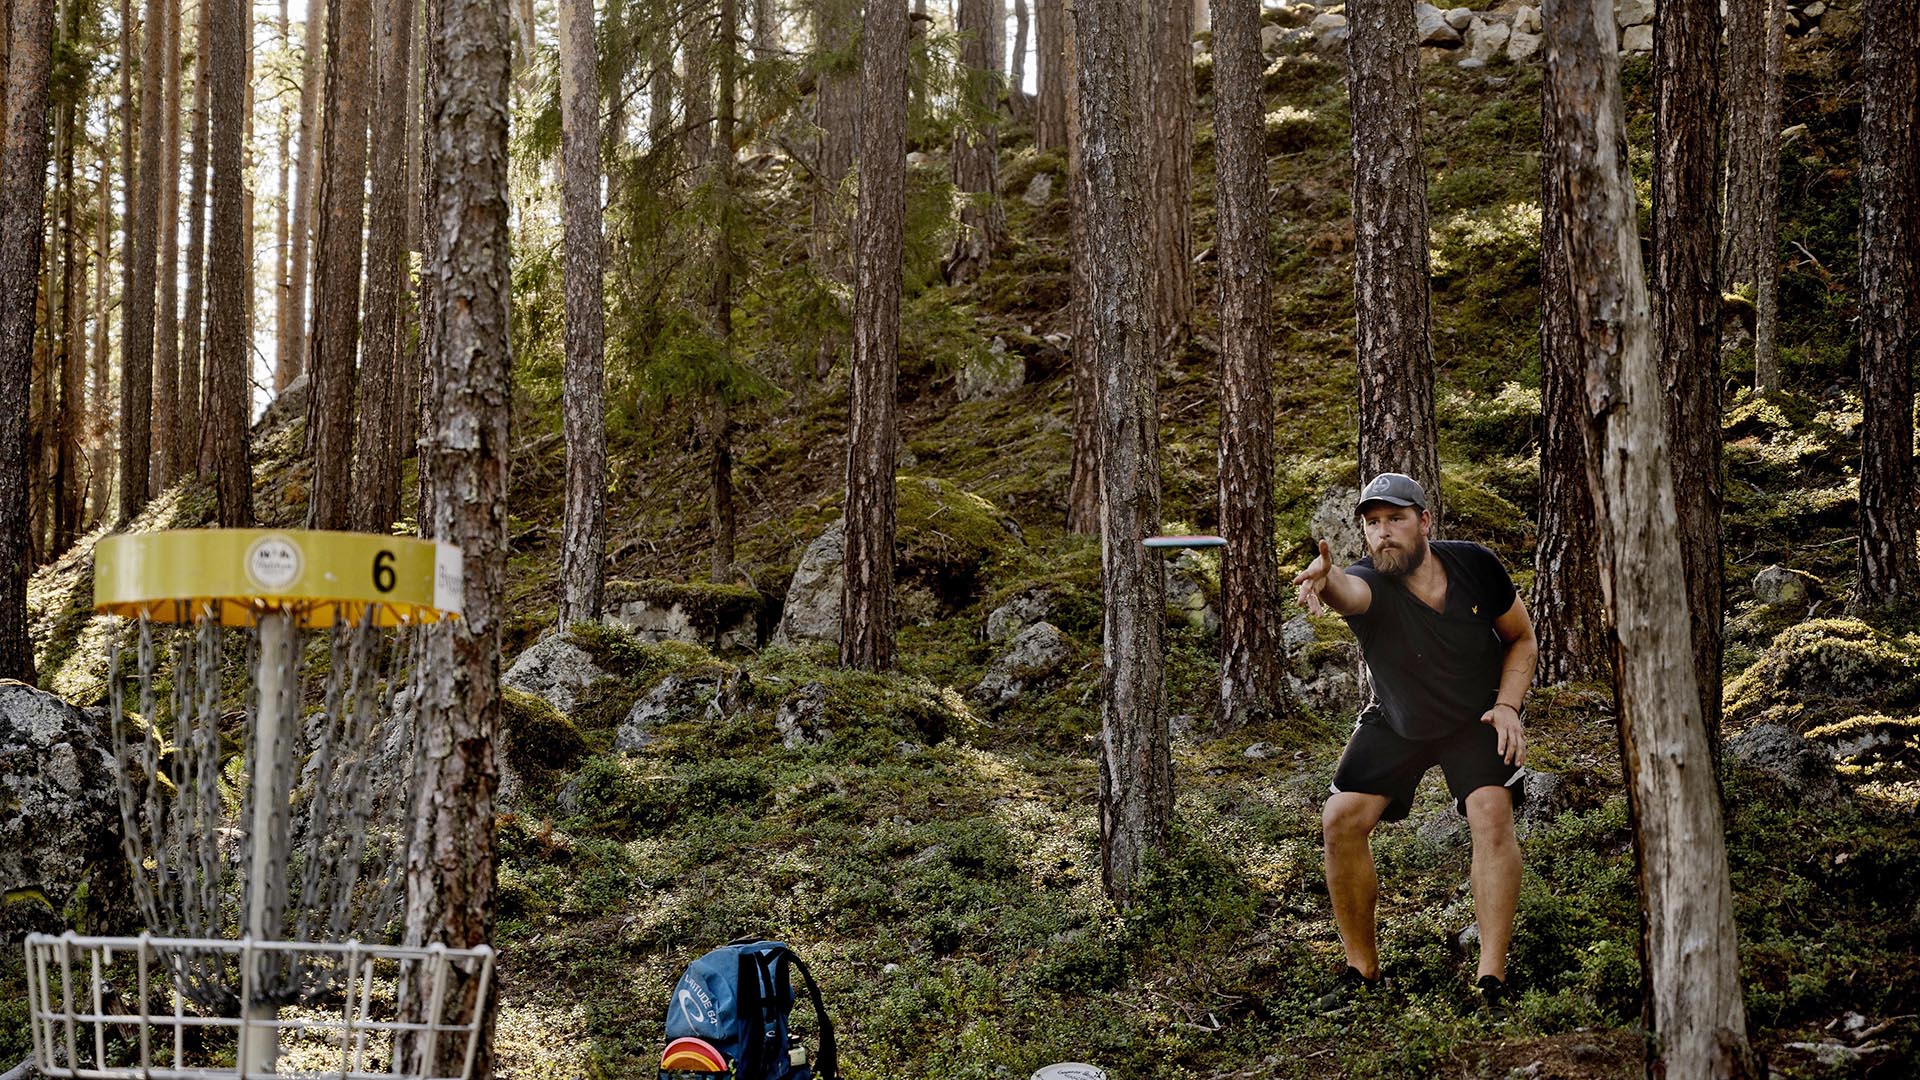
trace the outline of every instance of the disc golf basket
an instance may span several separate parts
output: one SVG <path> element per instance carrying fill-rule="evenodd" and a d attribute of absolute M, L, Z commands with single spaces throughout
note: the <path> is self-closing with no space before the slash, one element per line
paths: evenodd
<path fill-rule="evenodd" d="M 416 627 L 460 615 L 461 552 L 450 545 L 395 537 L 298 531 L 187 530 L 106 538 L 96 553 L 95 611 L 129 620 L 113 653 L 107 691 L 119 777 L 124 850 L 145 932 L 138 937 L 30 936 L 25 957 L 35 1066 L 43 1076 L 108 1080 L 222 1080 L 268 1076 L 448 1078 L 434 1068 L 454 1039 L 464 1041 L 463 1078 L 472 1071 L 494 958 L 491 950 L 393 945 L 411 811 L 414 746 L 408 708 L 395 705 Z"/>

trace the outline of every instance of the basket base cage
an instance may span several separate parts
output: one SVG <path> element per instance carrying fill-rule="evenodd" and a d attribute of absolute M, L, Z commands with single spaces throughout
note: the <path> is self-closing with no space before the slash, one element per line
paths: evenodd
<path fill-rule="evenodd" d="M 299 1077 L 311 1080 L 368 1080 L 401 1076 L 421 1080 L 470 1080 L 480 1042 L 483 1011 L 491 989 L 494 953 L 488 946 L 466 949 L 333 943 L 140 937 L 92 937 L 71 934 L 28 936 L 26 968 L 34 1066 L 42 1076 L 84 1080 L 243 1080 L 268 1077 Z M 328 991 L 285 1006 L 252 991 L 289 967 L 328 973 Z M 210 971 L 229 973 L 240 992 L 210 1005 L 186 984 Z M 458 1073 L 406 1071 L 405 1060 L 431 1063 L 452 1059 L 465 1061 Z M 272 1050 L 263 1055 L 259 1040 L 272 1040 Z M 395 1053 L 397 1041 L 414 1052 Z M 273 1066 L 248 1065 L 264 1058 Z"/>

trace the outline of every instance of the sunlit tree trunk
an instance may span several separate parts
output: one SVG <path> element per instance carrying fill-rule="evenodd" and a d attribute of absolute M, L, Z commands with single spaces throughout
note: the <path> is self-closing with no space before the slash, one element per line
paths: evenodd
<path fill-rule="evenodd" d="M 992 18 L 997 4 L 992 0 L 958 0 L 958 30 L 962 40 L 963 95 L 967 117 L 955 126 L 951 156 L 952 177 L 957 196 L 962 200 L 959 227 L 944 266 L 948 281 L 961 282 L 973 279 L 988 265 L 1004 231 L 1004 212 L 998 200 L 996 159 L 998 150 L 996 108 L 1002 62 L 991 54 Z"/>
<path fill-rule="evenodd" d="M 154 344 L 154 456 L 153 479 L 156 490 L 168 487 L 185 468 L 189 453 L 181 424 L 183 391 L 181 381 L 178 284 L 179 256 L 178 246 L 179 188 L 181 158 L 180 115 L 182 67 L 181 63 L 180 0 L 162 0 L 164 52 L 163 81 L 159 112 L 151 117 L 161 126 L 162 147 L 160 200 L 156 225 L 158 235 L 156 320 Z"/>
<path fill-rule="evenodd" d="M 1724 828 L 1716 778 L 1716 756 L 1699 713 L 1687 592 L 1672 586 L 1682 559 L 1652 316 L 1640 260 L 1636 201 L 1625 149 L 1613 7 L 1608 0 L 1548 0 L 1544 10 L 1554 138 L 1564 146 L 1561 218 L 1566 273 L 1585 371 L 1585 443 L 1597 513 L 1602 586 L 1616 627 L 1614 670 L 1622 753 L 1634 819 L 1650 1035 L 1648 1076 L 1729 1078 L 1758 1076 L 1747 1042 Z"/>
<path fill-rule="evenodd" d="M 245 250 L 249 233 L 244 218 L 244 123 L 247 56 L 251 48 L 251 20 L 247 0 L 202 0 L 210 5 L 205 72 L 209 85 L 209 111 L 219 121 L 210 125 L 209 152 L 212 182 L 207 285 L 207 335 L 204 385 L 206 408 L 199 449 L 199 470 L 214 477 L 219 524 L 235 528 L 253 525 L 249 444 L 251 390 L 247 312 L 250 296 Z"/>
<path fill-rule="evenodd" d="M 195 37 L 196 59 L 191 124 L 192 151 L 189 160 L 189 203 L 186 215 L 188 230 L 185 310 L 182 321 L 182 347 L 180 357 L 182 468 L 197 463 L 202 412 L 206 271 L 209 115 L 209 80 L 207 76 L 207 58 L 209 50 L 209 0 L 197 0 Z"/>
<path fill-rule="evenodd" d="M 1782 57 L 1786 10 L 1777 0 L 1729 0 L 1726 9 L 1727 59 L 1724 76 L 1725 93 L 1726 205 L 1720 241 L 1720 278 L 1723 289 L 1752 286 L 1756 313 L 1754 347 L 1756 388 L 1766 393 L 1780 389 L 1777 335 L 1779 134 L 1782 81 Z"/>
<path fill-rule="evenodd" d="M 1008 62 L 1007 89 L 1011 117 L 1017 123 L 1027 123 L 1031 117 L 1030 100 L 1024 90 L 1024 82 L 1031 20 L 1028 0 L 1014 0 L 1013 11 L 1016 29 Z"/>
<path fill-rule="evenodd" d="M 318 166 L 325 130 L 323 110 L 325 39 L 329 0 L 310 0 L 304 25 L 297 174 L 294 190 L 289 246 L 289 298 L 290 316 L 287 339 L 275 368 L 274 388 L 277 393 L 306 370 L 309 325 L 307 302 L 312 264 L 310 244 L 318 198 Z"/>
<path fill-rule="evenodd" d="M 1067 145 L 1068 117 L 1068 87 L 1073 77 L 1067 62 L 1067 15 L 1064 0 L 1035 0 L 1037 83 L 1036 88 L 1034 140 L 1036 149 L 1043 152 L 1061 149 Z"/>
<path fill-rule="evenodd" d="M 896 531 L 896 401 L 905 203 L 908 13 L 905 0 L 870 0 L 863 29 L 859 199 L 856 213 L 854 331 L 848 443 L 845 566 L 840 654 L 842 665 L 868 670 L 891 670 L 894 660 L 893 550 Z"/>
<path fill-rule="evenodd" d="M 353 527 L 359 531 L 386 533 L 400 516 L 401 433 L 404 423 L 400 401 L 400 362 L 407 296 L 407 140 L 406 107 L 411 68 L 413 0 L 381 0 L 376 58 L 378 67 L 371 153 L 371 211 L 367 251 L 366 311 L 360 367 L 358 420 L 355 432 Z"/>
<path fill-rule="evenodd" d="M 599 620 L 601 608 L 606 538 L 606 450 L 603 365 L 604 311 L 600 169 L 599 95 L 592 0 L 559 0 L 563 181 L 563 228 L 565 303 L 564 429 L 567 448 L 567 473 L 562 550 L 560 625 Z"/>
<path fill-rule="evenodd" d="M 164 177 L 164 124 L 159 116 L 164 68 L 164 0 L 147 0 L 142 43 L 138 172 L 133 183 L 132 231 L 127 248 L 130 265 L 129 282 L 121 302 L 126 315 L 122 344 L 121 522 L 130 521 L 148 501 L 154 459 L 152 442 L 156 271 L 161 181 Z"/>
<path fill-rule="evenodd" d="M 102 139 L 99 146 L 94 232 L 93 339 L 89 401 L 89 437 L 86 527 L 90 529 L 113 516 L 114 440 L 117 410 L 110 396 L 108 357 L 108 293 L 106 280 L 111 248 L 112 189 L 108 139 Z"/>

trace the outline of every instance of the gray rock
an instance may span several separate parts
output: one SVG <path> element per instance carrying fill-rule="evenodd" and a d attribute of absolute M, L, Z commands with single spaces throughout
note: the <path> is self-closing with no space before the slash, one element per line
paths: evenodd
<path fill-rule="evenodd" d="M 664 724 L 684 722 L 711 717 L 722 688 L 723 677 L 718 672 L 689 675 L 670 674 L 633 705 L 617 730 L 614 747 L 618 751 L 640 751 L 652 743 L 654 729 Z"/>
<path fill-rule="evenodd" d="M 907 162 L 910 167 L 921 167 L 929 165 L 933 160 L 927 153 L 916 151 L 910 152 L 907 156 Z"/>
<path fill-rule="evenodd" d="M 1455 7 L 1444 12 L 1443 17 L 1449 26 L 1464 33 L 1468 28 L 1474 19 L 1474 13 L 1471 9 L 1464 7 Z"/>
<path fill-rule="evenodd" d="M 1344 14 L 1329 12 L 1324 12 L 1316 15 L 1306 27 L 1316 35 L 1331 29 L 1343 29 L 1348 27 L 1350 21 Z"/>
<path fill-rule="evenodd" d="M 1462 42 L 1461 33 L 1448 23 L 1445 13 L 1430 3 L 1420 3 L 1415 6 L 1416 40 L 1420 46 L 1458 47 Z"/>
<path fill-rule="evenodd" d="M 1507 54 L 1510 61 L 1516 63 L 1524 61 L 1538 54 L 1543 45 L 1544 35 L 1536 32 L 1523 32 L 1516 28 L 1510 34 L 1507 47 Z"/>
<path fill-rule="evenodd" d="M 1621 42 L 1623 53 L 1643 53 L 1652 51 L 1654 28 L 1650 23 L 1627 27 L 1622 33 Z"/>
<path fill-rule="evenodd" d="M 1021 199 L 1029 206 L 1038 208 L 1046 204 L 1052 196 L 1054 181 L 1053 174 L 1046 172 L 1035 173 Z"/>
<path fill-rule="evenodd" d="M 1794 606 L 1803 605 L 1823 595 L 1822 583 L 1814 575 L 1771 564 L 1755 575 L 1753 583 L 1754 598 L 1760 603 L 1769 606 Z"/>
<path fill-rule="evenodd" d="M 58 932 L 67 928 L 64 917 L 84 890 L 91 906 L 98 910 L 108 898 L 121 894 L 125 879 L 116 769 L 112 754 L 109 723 L 104 710 L 80 710 L 58 697 L 18 682 L 0 682 L 0 807 L 0 894 L 11 901 L 0 904 L 0 942 L 12 942 L 31 931 Z"/>
<path fill-rule="evenodd" d="M 1615 0 L 1615 15 L 1617 26 L 1623 30 L 1633 26 L 1651 24 L 1655 14 L 1655 0 Z"/>
<path fill-rule="evenodd" d="M 833 523 L 806 548 L 799 561 L 788 589 L 781 619 L 773 639 L 775 644 L 787 644 L 804 640 L 838 643 L 841 636 L 841 607 L 844 579 L 845 522 L 843 517 Z"/>
<path fill-rule="evenodd" d="M 1009 353 L 1004 339 L 997 336 L 992 339 L 985 357 L 970 357 L 962 363 L 955 377 L 955 390 L 959 401 L 966 402 L 1001 399 L 1017 391 L 1026 383 L 1025 358 Z"/>
<path fill-rule="evenodd" d="M 1009 641 L 1031 624 L 1047 619 L 1051 613 L 1051 597 L 1044 589 L 1033 589 L 1019 594 L 998 607 L 988 615 L 985 628 L 986 638 L 989 642 Z"/>
<path fill-rule="evenodd" d="M 1814 0 L 1814 2 L 1807 5 L 1802 9 L 1801 14 L 1805 19 L 1819 19 L 1827 11 L 1827 5 L 1821 0 Z"/>
<path fill-rule="evenodd" d="M 1294 699 L 1325 716 L 1347 719 L 1357 715 L 1363 703 L 1363 691 L 1358 672 L 1358 656 L 1345 666 L 1326 664 L 1309 677 L 1288 676 L 1289 689 Z"/>
<path fill-rule="evenodd" d="M 1736 763 L 1780 780 L 1795 797 L 1804 799 L 1831 795 L 1839 786 L 1832 762 L 1827 753 L 1787 727 L 1775 724 L 1758 724 L 1731 740 L 1728 747 Z"/>
<path fill-rule="evenodd" d="M 1457 66 L 1463 70 L 1480 70 L 1487 67 L 1487 61 L 1482 58 L 1469 56 L 1459 61 Z"/>
<path fill-rule="evenodd" d="M 1349 27 L 1343 24 L 1319 32 L 1314 38 L 1314 50 L 1323 53 L 1343 53 L 1350 34 Z"/>
<path fill-rule="evenodd" d="M 1516 32 L 1530 34 L 1540 34 L 1542 30 L 1542 24 L 1539 10 L 1535 7 L 1523 5 L 1516 9 L 1512 19 L 1511 29 Z"/>
<path fill-rule="evenodd" d="M 1285 654 L 1291 658 L 1300 658 L 1306 648 L 1316 640 L 1317 632 L 1306 614 L 1300 614 L 1290 619 L 1282 625 L 1280 633 L 1282 646 Z"/>
<path fill-rule="evenodd" d="M 1483 65 L 1490 63 L 1505 51 L 1511 36 L 1511 29 L 1505 24 L 1496 22 L 1490 23 L 1476 21 L 1469 39 L 1470 59 L 1477 60 Z"/>
<path fill-rule="evenodd" d="M 1165 589 L 1169 617 L 1182 619 L 1192 627 L 1209 633 L 1216 632 L 1221 624 L 1219 614 L 1214 607 L 1200 578 L 1200 565 L 1192 552 L 1185 552 L 1168 567 Z"/>
<path fill-rule="evenodd" d="M 1271 56 L 1277 53 L 1282 36 L 1287 29 L 1275 24 L 1263 24 L 1260 29 L 1261 47 L 1263 54 Z"/>
<path fill-rule="evenodd" d="M 1242 751 L 1242 757 L 1251 760 L 1264 760 L 1272 757 L 1278 751 L 1270 744 L 1264 741 L 1251 744 Z"/>
<path fill-rule="evenodd" d="M 1436 847 L 1448 847 L 1468 842 L 1470 838 L 1470 826 L 1468 820 L 1456 810 L 1450 801 L 1426 817 L 1418 826 L 1416 832 L 1421 840 Z"/>
<path fill-rule="evenodd" d="M 1029 626 L 1014 638 L 1008 651 L 993 661 L 982 680 L 972 691 L 971 698 L 988 710 L 997 710 L 1013 703 L 1057 673 L 1072 656 L 1072 645 L 1052 623 L 1041 621 Z"/>
<path fill-rule="evenodd" d="M 257 432 L 272 430 L 296 418 L 304 418 L 306 414 L 310 382 L 307 372 L 303 372 L 278 393 L 268 405 L 253 430 Z"/>
<path fill-rule="evenodd" d="M 1808 134 L 1808 125 L 1801 123 L 1782 129 L 1780 136 L 1781 145 L 1785 146 L 1804 137 Z"/>
<path fill-rule="evenodd" d="M 707 645 L 716 650 L 747 649 L 755 644 L 757 628 L 753 614 L 747 611 L 730 625 L 715 627 L 709 632 L 696 625 L 691 614 L 678 601 L 664 603 L 641 596 L 628 596 L 617 600 L 610 595 L 601 621 L 608 625 L 621 627 L 639 640 L 649 642 L 677 641 Z"/>
<path fill-rule="evenodd" d="M 599 668 L 586 651 L 559 634 L 549 634 L 520 654 L 502 678 L 503 685 L 537 696 L 562 713 L 571 716 L 579 693 L 598 679 L 606 677 L 607 673 Z"/>
<path fill-rule="evenodd" d="M 1528 830 L 1550 823 L 1571 808 L 1571 788 L 1562 774 L 1526 770 L 1522 783 L 1524 787 L 1524 800 L 1519 813 L 1519 822 L 1522 828 Z"/>
<path fill-rule="evenodd" d="M 827 687 L 822 682 L 810 682 L 784 699 L 776 710 L 774 725 L 786 748 L 793 749 L 811 743 L 823 742 L 832 735 L 826 724 Z"/>
<path fill-rule="evenodd" d="M 1332 555 L 1338 564 L 1345 566 L 1357 561 L 1364 553 L 1364 538 L 1352 509 L 1360 495 L 1357 487 L 1332 487 L 1316 507 L 1310 520 L 1311 540 L 1327 540 Z"/>

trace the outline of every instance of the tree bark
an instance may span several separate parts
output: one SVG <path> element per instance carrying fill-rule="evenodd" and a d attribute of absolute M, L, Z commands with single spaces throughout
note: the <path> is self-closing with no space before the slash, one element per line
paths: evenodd
<path fill-rule="evenodd" d="M 85 488 L 80 472 L 87 421 L 84 397 L 87 359 L 85 301 L 87 254 L 80 235 L 79 196 L 76 188 L 75 157 L 80 103 L 62 102 L 56 110 L 60 130 L 56 138 L 61 246 L 61 326 L 59 358 L 59 393 L 53 485 L 53 530 L 50 550 L 55 556 L 69 548 L 76 536 L 84 509 Z M 60 41 L 73 41 L 78 32 L 77 7 L 65 4 L 58 14 Z"/>
<path fill-rule="evenodd" d="M 1596 508 L 1603 588 L 1617 628 L 1614 662 L 1622 751 L 1634 817 L 1651 1033 L 1648 1076 L 1754 1077 L 1739 979 L 1738 949 L 1713 748 L 1700 718 L 1687 594 L 1670 586 L 1682 559 L 1649 300 L 1641 269 L 1635 199 L 1625 151 L 1613 9 L 1607 0 L 1549 0 L 1546 6 L 1547 78 L 1553 83 L 1551 129 L 1565 149 L 1561 223 L 1570 293 L 1585 371 L 1585 441 Z"/>
<path fill-rule="evenodd" d="M 363 230 L 367 166 L 371 39 L 371 0 L 334 0 L 329 9 L 324 152 L 314 280 L 314 327 L 307 356 L 311 382 L 307 410 L 307 447 L 313 462 L 313 477 L 306 525 L 314 529 L 346 529 L 351 521 L 355 364 L 359 336 Z"/>
<path fill-rule="evenodd" d="M 1226 728 L 1273 716 L 1282 700 L 1284 681 L 1272 618 L 1279 599 L 1273 533 L 1272 367 L 1266 347 L 1269 330 L 1267 174 L 1261 89 L 1260 0 L 1222 0 L 1214 43 L 1215 72 L 1214 113 L 1221 366 L 1220 518 L 1227 545 L 1221 563 L 1222 624 L 1219 723 Z"/>
<path fill-rule="evenodd" d="M 1149 288 L 1157 315 L 1157 341 L 1168 345 L 1185 337 L 1193 307 L 1191 232 L 1191 166 L 1193 146 L 1192 105 L 1191 6 L 1178 0 L 1162 0 L 1141 5 L 1145 24 L 1147 105 L 1147 133 L 1153 150 L 1145 156 L 1152 220 L 1150 236 L 1152 268 Z"/>
<path fill-rule="evenodd" d="M 1720 534 L 1722 496 L 1719 367 L 1719 288 L 1715 265 L 1718 213 L 1715 195 L 1718 103 L 1719 0 L 1664 0 L 1657 10 L 1655 32 L 1655 145 L 1652 229 L 1654 322 L 1669 421 L 1675 491 L 1686 495 L 1676 501 L 1702 721 L 1711 747 L 1719 746 L 1722 564 Z"/>
<path fill-rule="evenodd" d="M 1915 506 L 1913 439 L 1913 366 L 1920 357 L 1920 205 L 1920 146 L 1916 145 L 1920 111 L 1920 0 L 1871 0 L 1866 4 L 1861 63 L 1865 90 L 1861 120 L 1860 329 L 1861 392 L 1864 407 L 1859 505 L 1859 605 L 1879 606 L 1920 595 L 1920 557 L 1915 548 L 1920 509 Z"/>
<path fill-rule="evenodd" d="M 565 269 L 565 348 L 563 422 L 568 457 L 562 548 L 560 626 L 597 621 L 601 613 L 606 537 L 606 443 L 604 413 L 604 300 L 600 187 L 599 91 L 592 0 L 559 0 Z"/>
<path fill-rule="evenodd" d="M 308 320 L 307 305 L 312 259 L 310 244 L 318 198 L 318 175 L 319 149 L 325 137 L 323 107 L 325 39 L 329 0 L 311 0 L 303 29 L 303 48 L 297 176 L 294 190 L 289 255 L 289 292 L 290 320 L 282 357 L 275 364 L 274 389 L 277 394 L 304 372 L 308 350 Z"/>
<path fill-rule="evenodd" d="M 387 533 L 400 515 L 401 433 L 404 423 L 400 399 L 400 356 L 403 345 L 407 284 L 407 140 L 406 107 L 411 69 L 413 0 L 382 0 L 381 33 L 377 46 L 378 68 L 371 177 L 372 205 L 367 252 L 366 314 L 360 372 L 360 395 L 354 467 L 353 527 L 362 532 Z"/>
<path fill-rule="evenodd" d="M 861 129 L 859 57 L 854 54 L 861 15 L 850 0 L 816 0 L 813 14 L 816 57 L 815 124 L 819 131 L 815 152 L 811 258 L 825 278 L 850 284 L 851 271 L 846 219 L 841 210 L 840 188 L 853 163 Z"/>
<path fill-rule="evenodd" d="M 1031 118 L 1031 101 L 1024 89 L 1026 62 L 1029 49 L 1031 19 L 1028 0 L 1014 0 L 1013 11 L 1016 29 L 1008 62 L 1007 91 L 1010 114 L 1015 123 L 1027 123 Z"/>
<path fill-rule="evenodd" d="M 648 149 L 651 154 L 662 154 L 670 142 L 673 130 L 672 103 L 673 73 L 673 22 L 663 17 L 656 17 L 653 21 L 650 62 L 651 66 L 648 79 Z"/>
<path fill-rule="evenodd" d="M 715 34 L 714 0 L 688 0 L 681 9 L 683 138 L 684 159 L 692 170 L 703 170 L 709 159 L 713 136 L 713 53 Z"/>
<path fill-rule="evenodd" d="M 1134 900 L 1134 883 L 1152 853 L 1163 850 L 1169 836 L 1173 799 L 1169 739 L 1165 714 L 1163 568 L 1143 547 L 1144 538 L 1158 531 L 1160 500 L 1155 316 L 1149 284 L 1148 182 L 1140 159 L 1147 88 L 1139 84 L 1143 47 L 1138 0 L 1081 0 L 1076 5 L 1077 82 L 1088 194 L 1092 321 L 1095 365 L 1101 387 L 1099 409 L 1104 630 L 1100 813 L 1103 878 L 1109 896 L 1124 909 Z"/>
<path fill-rule="evenodd" d="M 733 343 L 732 240 L 735 212 L 733 201 L 734 128 L 736 103 L 737 0 L 719 0 L 720 15 L 714 39 L 719 91 L 715 136 L 710 150 L 709 183 L 716 206 L 711 308 L 714 332 L 731 363 Z M 733 429 L 731 403 L 723 389 L 717 392 L 710 411 L 711 486 L 710 505 L 713 540 L 709 580 L 719 584 L 731 580 L 735 553 L 736 515 L 733 493 L 731 436 Z"/>
<path fill-rule="evenodd" d="M 1068 87 L 1073 77 L 1067 61 L 1067 16 L 1064 0 L 1034 0 L 1036 5 L 1035 20 L 1037 83 L 1034 137 L 1036 151 L 1046 152 L 1064 149 L 1068 138 Z"/>
<path fill-rule="evenodd" d="M 245 325 L 250 292 L 244 253 L 247 237 L 242 188 L 245 182 L 243 131 L 247 55 L 251 47 L 251 21 L 248 0 L 202 0 L 209 4 L 205 75 L 209 84 L 209 112 L 221 119 L 210 131 L 209 152 L 212 180 L 207 291 L 207 331 L 204 396 L 207 403 L 199 449 L 200 470 L 214 478 L 218 523 L 229 528 L 253 525 L 249 455 L 249 424 L 251 413 L 250 349 Z"/>
<path fill-rule="evenodd" d="M 1359 372 L 1359 464 L 1362 483 L 1382 471 L 1412 475 L 1427 491 L 1436 536 L 1441 534 L 1443 501 L 1438 464 L 1429 314 L 1429 266 L 1425 171 L 1422 157 L 1416 38 L 1412 7 L 1389 0 L 1361 0 L 1348 6 L 1349 97 L 1352 113 L 1354 180 L 1356 348 Z"/>
<path fill-rule="evenodd" d="M 52 56 L 54 17 L 53 0 L 11 0 L 7 13 L 6 99 L 4 143 L 0 145 L 0 677 L 35 683 L 35 660 L 27 621 L 27 583 L 31 571 L 29 413 L 41 255 L 44 243 L 43 214 L 49 144 L 47 100 Z"/>
<path fill-rule="evenodd" d="M 1606 634 L 1600 603 L 1600 585 L 1592 540 L 1597 528 L 1585 457 L 1584 358 L 1573 310 L 1566 256 L 1564 179 L 1566 147 L 1554 132 L 1554 87 L 1551 81 L 1542 81 L 1542 156 L 1541 317 L 1542 419 L 1535 580 L 1527 603 L 1536 631 L 1540 678 L 1551 685 L 1605 679 L 1608 668 Z"/>
<path fill-rule="evenodd" d="M 905 0 L 872 0 L 867 9 L 862 47 L 859 198 L 856 216 L 854 318 L 847 470 L 846 531 L 840 660 L 844 666 L 876 671 L 893 668 L 895 606 L 893 592 L 896 507 L 897 381 L 905 204 L 908 12 Z"/>
<path fill-rule="evenodd" d="M 94 229 L 93 337 L 90 406 L 86 525 L 89 530 L 112 516 L 113 472 L 116 458 L 114 446 L 116 411 L 110 398 L 107 339 L 108 308 L 106 279 L 111 245 L 112 190 L 108 143 L 105 139 L 100 142 Z"/>
<path fill-rule="evenodd" d="M 427 628 L 411 685 L 418 706 L 417 739 L 429 751 L 417 757 L 418 808 L 408 853 L 406 941 L 468 948 L 491 940 L 494 923 L 496 743 L 500 714 L 499 670 L 502 586 L 507 552 L 506 511 L 510 393 L 507 150 L 510 38 L 506 11 L 488 0 L 429 0 L 428 9 L 430 168 L 433 180 L 425 277 L 435 281 L 423 319 L 433 326 L 423 367 L 435 373 L 434 421 L 423 438 L 422 467 L 433 474 L 431 536 L 464 552 L 463 617 Z M 479 981 L 455 972 L 444 996 L 449 1014 L 477 1016 L 483 1034 L 472 1076 L 493 1076 L 493 1000 L 478 1000 Z M 418 1039 L 404 1039 L 399 1057 L 413 1070 L 431 1075 L 460 1075 L 462 1040 L 440 1039 L 433 1064 Z M 419 1016 L 425 1004 L 415 985 L 403 991 L 402 1016 Z"/>
<path fill-rule="evenodd" d="M 290 362 L 291 337 L 296 316 L 292 307 L 290 264 L 291 197 L 289 187 L 292 176 L 292 128 L 288 110 L 283 106 L 276 110 L 275 132 L 277 141 L 275 158 L 276 178 L 274 252 L 275 335 L 274 382 L 280 379 L 279 367 Z M 280 0 L 275 26 L 283 54 L 293 56 L 288 0 Z"/>
<path fill-rule="evenodd" d="M 954 243 L 944 262 L 945 277 L 952 283 L 975 279 L 990 263 L 1004 231 L 1004 211 L 998 200 L 996 159 L 998 148 L 996 103 L 1002 63 L 991 54 L 994 0 L 958 0 L 958 31 L 962 41 L 961 51 L 963 118 L 955 127 L 951 155 L 952 179 L 962 207 Z"/>
<path fill-rule="evenodd" d="M 210 45 L 208 0 L 198 0 L 197 7 L 195 79 L 191 127 L 192 150 L 189 159 L 187 286 L 182 327 L 183 340 L 179 363 L 181 453 L 182 468 L 198 459 L 202 405 L 205 310 L 209 118 L 210 97 L 207 61 Z"/>
<path fill-rule="evenodd" d="M 151 490 L 154 357 L 154 313 L 160 194 L 165 127 L 158 117 L 164 66 L 164 0 L 147 0 L 142 43 L 138 172 L 134 182 L 134 203 L 131 218 L 129 282 L 122 300 L 125 317 L 122 344 L 121 522 L 129 522 L 146 503 Z"/>
<path fill-rule="evenodd" d="M 1092 304 L 1093 253 L 1088 226 L 1090 193 L 1087 184 L 1078 89 L 1077 17 L 1069 13 L 1063 16 L 1064 76 L 1067 86 L 1066 148 L 1068 163 L 1070 266 L 1070 316 L 1074 415 L 1069 480 L 1067 524 L 1068 530 L 1088 536 L 1100 532 L 1099 421 L 1100 378 L 1096 365 Z"/>
<path fill-rule="evenodd" d="M 1773 0 L 1729 0 L 1726 12 L 1727 59 L 1724 76 L 1725 96 L 1726 200 L 1724 224 L 1720 239 L 1720 282 L 1729 291 L 1746 284 L 1753 288 L 1756 316 L 1754 339 L 1755 387 L 1764 393 L 1780 390 L 1777 338 L 1779 128 L 1785 10 Z"/>
<path fill-rule="evenodd" d="M 154 489 L 163 490 L 185 471 L 189 452 L 181 422 L 183 394 L 179 336 L 178 255 L 179 187 L 181 159 L 180 116 L 181 93 L 180 0 L 162 0 L 164 65 L 159 117 L 162 145 L 160 204 L 156 224 L 158 234 L 156 322 L 154 348 Z"/>

